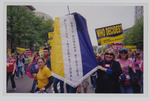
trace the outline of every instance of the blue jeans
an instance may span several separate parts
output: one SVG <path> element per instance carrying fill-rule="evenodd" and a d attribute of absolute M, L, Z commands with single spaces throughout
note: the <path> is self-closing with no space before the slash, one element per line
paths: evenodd
<path fill-rule="evenodd" d="M 67 84 L 66 85 L 67 93 L 76 93 L 77 87 L 75 87 L 75 88 Z"/>
<path fill-rule="evenodd" d="M 141 80 L 141 76 L 142 72 L 140 70 L 136 70 L 136 75 L 139 81 Z"/>
<path fill-rule="evenodd" d="M 54 78 L 53 86 L 54 88 L 55 93 L 59 93 L 57 87 L 58 82 L 60 82 L 60 92 L 63 93 L 64 93 L 64 82 L 56 78 Z"/>
<path fill-rule="evenodd" d="M 37 82 L 37 80 L 34 80 L 32 85 L 32 89 L 34 92 Z"/>
<path fill-rule="evenodd" d="M 143 73 L 141 73 L 141 78 L 140 83 L 142 90 L 142 94 L 143 92 Z"/>
<path fill-rule="evenodd" d="M 133 87 L 131 86 L 123 88 L 125 87 L 122 87 L 122 84 L 121 86 L 121 93 L 134 93 Z"/>
<path fill-rule="evenodd" d="M 26 70 L 29 64 L 25 64 L 24 67 L 25 73 L 26 75 Z"/>
<path fill-rule="evenodd" d="M 91 82 L 92 86 L 93 84 L 94 92 L 96 89 L 96 76 L 90 76 Z"/>
<path fill-rule="evenodd" d="M 17 68 L 17 77 L 19 77 L 19 71 L 22 77 L 23 76 L 22 67 L 22 66 L 18 67 Z"/>

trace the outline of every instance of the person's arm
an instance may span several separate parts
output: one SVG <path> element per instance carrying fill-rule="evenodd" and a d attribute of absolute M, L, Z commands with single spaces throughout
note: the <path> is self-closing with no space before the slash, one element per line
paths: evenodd
<path fill-rule="evenodd" d="M 99 70 L 106 72 L 107 70 L 107 69 L 99 65 L 98 64 L 97 69 L 101 69 Z"/>
<path fill-rule="evenodd" d="M 49 57 L 46 62 L 47 67 L 51 70 L 51 61 Z"/>
<path fill-rule="evenodd" d="M 15 73 L 15 71 L 17 67 L 16 63 L 14 63 L 14 66 L 12 74 L 13 76 Z"/>
<path fill-rule="evenodd" d="M 110 75 L 112 75 L 112 70 L 110 69 L 105 68 L 99 65 L 97 68 L 97 69 L 101 69 L 100 70 L 105 72 Z"/>
<path fill-rule="evenodd" d="M 45 87 L 45 89 L 46 89 L 51 86 L 51 85 L 53 82 L 53 77 L 52 76 L 48 78 L 49 82 Z"/>
<path fill-rule="evenodd" d="M 113 70 L 112 68 L 112 76 L 119 77 L 121 75 L 122 71 L 119 61 L 118 63 L 117 61 L 113 63 L 115 63 Z"/>
<path fill-rule="evenodd" d="M 53 82 L 53 77 L 51 76 L 48 78 L 49 82 L 44 88 L 40 88 L 42 89 L 40 90 L 42 94 L 48 87 L 50 87 Z"/>

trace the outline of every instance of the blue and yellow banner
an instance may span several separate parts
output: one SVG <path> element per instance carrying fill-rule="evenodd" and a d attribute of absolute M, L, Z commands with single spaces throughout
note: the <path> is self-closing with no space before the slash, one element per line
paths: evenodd
<path fill-rule="evenodd" d="M 10 53 L 11 53 L 11 49 L 7 49 L 7 52 Z"/>
<path fill-rule="evenodd" d="M 123 35 L 122 24 L 119 24 L 110 26 L 107 27 L 99 28 L 95 30 L 96 32 L 97 39 L 98 43 L 98 45 L 104 45 L 114 43 L 119 41 L 123 41 L 124 40 Z"/>
<path fill-rule="evenodd" d="M 52 75 L 57 78 L 72 86 L 73 87 L 77 87 L 80 83 L 98 69 L 96 68 L 98 64 L 96 60 L 96 58 L 93 49 L 88 32 L 85 18 L 84 18 L 79 14 L 75 13 L 75 14 L 66 15 L 66 16 L 59 18 L 60 17 L 55 18 L 54 29 L 54 33 L 52 47 L 51 55 L 51 59 Z"/>
<path fill-rule="evenodd" d="M 48 38 L 47 42 L 49 46 L 52 46 L 52 43 L 54 32 L 48 32 Z"/>
<path fill-rule="evenodd" d="M 129 52 L 131 49 L 132 52 L 137 51 L 137 47 L 135 45 L 131 45 L 129 46 L 123 46 L 123 48 L 127 48 Z"/>
<path fill-rule="evenodd" d="M 16 48 L 17 53 L 21 53 L 20 54 L 24 53 L 26 49 L 25 48 L 17 47 Z"/>

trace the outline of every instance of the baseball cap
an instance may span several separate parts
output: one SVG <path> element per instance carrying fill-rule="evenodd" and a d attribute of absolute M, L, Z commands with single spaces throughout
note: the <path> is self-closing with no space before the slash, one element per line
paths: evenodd
<path fill-rule="evenodd" d="M 123 51 L 127 51 L 128 53 L 128 49 L 126 48 L 122 48 L 118 51 L 120 52 Z"/>

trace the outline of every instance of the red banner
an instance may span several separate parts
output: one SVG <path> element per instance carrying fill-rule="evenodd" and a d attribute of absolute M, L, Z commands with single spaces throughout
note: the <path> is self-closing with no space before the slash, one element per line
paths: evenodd
<path fill-rule="evenodd" d="M 119 49 L 123 48 L 123 43 L 113 43 L 109 46 L 113 49 L 116 50 L 121 50 Z"/>

